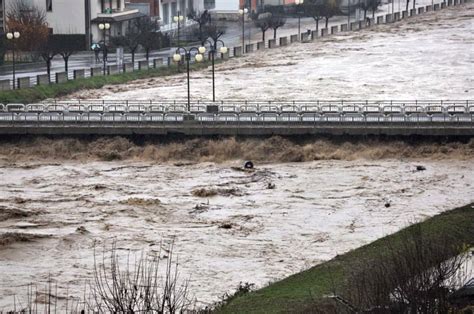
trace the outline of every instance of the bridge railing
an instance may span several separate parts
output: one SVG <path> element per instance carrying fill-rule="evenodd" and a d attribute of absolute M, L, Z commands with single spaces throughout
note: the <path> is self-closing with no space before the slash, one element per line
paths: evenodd
<path fill-rule="evenodd" d="M 447 113 L 451 114 L 464 113 L 474 113 L 474 102 L 470 100 L 439 100 L 405 101 L 401 100 L 391 101 L 368 101 L 323 100 L 309 101 L 302 100 L 292 101 L 253 101 L 232 100 L 219 102 L 199 101 L 191 103 L 189 107 L 189 113 L 195 114 L 204 113 L 236 113 L 240 114 L 247 113 L 275 113 L 279 114 L 288 113 L 296 113 L 300 114 L 311 113 L 319 113 L 323 114 L 338 113 L 346 114 L 357 113 L 367 114 L 372 113 L 394 114 L 398 113 L 403 114 L 425 113 L 432 114 Z M 112 112 L 125 114 L 132 113 L 188 113 L 188 107 L 186 101 L 174 100 L 155 101 L 135 100 L 69 100 L 53 101 L 34 104 L 0 104 L 0 112 L 41 112 L 106 113 Z"/>

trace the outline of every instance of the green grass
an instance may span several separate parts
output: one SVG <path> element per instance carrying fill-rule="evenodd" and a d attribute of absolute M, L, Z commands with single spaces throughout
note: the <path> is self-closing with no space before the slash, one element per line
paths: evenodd
<path fill-rule="evenodd" d="M 387 252 L 386 248 L 387 242 L 394 246 L 400 245 L 403 235 L 416 225 L 412 225 L 394 234 L 387 236 L 369 244 L 339 256 L 329 261 L 269 285 L 259 290 L 235 298 L 216 312 L 221 313 L 271 313 L 298 312 L 308 308 L 313 303 L 315 299 L 331 292 L 332 287 L 342 287 L 345 271 L 350 269 L 364 258 L 370 258 Z M 424 236 L 434 240 L 440 234 L 450 234 L 455 244 L 472 246 L 474 242 L 474 203 L 438 215 L 419 223 Z"/>
<path fill-rule="evenodd" d="M 80 90 L 89 89 L 97 89 L 107 85 L 113 85 L 122 84 L 139 79 L 173 75 L 179 73 L 176 64 L 169 67 L 164 66 L 159 68 L 105 76 L 99 76 L 75 80 L 71 80 L 65 83 L 44 85 L 40 85 L 30 88 L 20 89 L 0 92 L 0 103 L 32 103 L 41 101 L 46 99 L 53 98 L 62 97 Z M 211 62 L 204 62 L 202 63 L 195 63 L 190 65 L 191 71 L 202 69 L 208 67 Z M 186 72 L 185 65 L 182 65 L 180 72 Z M 216 60 L 216 64 L 220 62 L 220 60 Z"/>

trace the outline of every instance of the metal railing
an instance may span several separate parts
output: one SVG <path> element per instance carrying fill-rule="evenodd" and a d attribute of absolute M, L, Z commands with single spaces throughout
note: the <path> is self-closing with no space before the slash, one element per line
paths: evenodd
<path fill-rule="evenodd" d="M 172 124 L 195 125 L 248 125 L 252 126 L 265 125 L 285 125 L 290 126 L 307 125 L 333 125 L 348 124 L 360 126 L 369 125 L 456 125 L 462 127 L 474 128 L 474 103 L 468 100 L 452 101 L 349 101 L 339 100 L 309 101 L 268 101 L 264 102 L 254 101 L 229 101 L 217 103 L 207 102 L 196 102 L 191 105 L 191 111 L 186 111 L 186 101 L 158 101 L 100 100 L 68 100 L 34 104 L 14 104 L 0 105 L 0 126 L 19 125 L 23 127 L 53 126 L 103 126 L 112 127 L 143 126 L 148 127 L 152 125 L 160 126 Z"/>

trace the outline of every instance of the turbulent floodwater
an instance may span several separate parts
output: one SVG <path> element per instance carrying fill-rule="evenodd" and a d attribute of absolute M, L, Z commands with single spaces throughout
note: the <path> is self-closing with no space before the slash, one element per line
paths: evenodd
<path fill-rule="evenodd" d="M 116 240 L 121 255 L 129 249 L 139 254 L 141 250 L 158 250 L 161 241 L 168 243 L 174 238 L 183 278 L 190 276 L 192 290 L 201 302 L 212 302 L 241 282 L 251 282 L 259 286 L 301 270 L 395 231 L 416 220 L 474 201 L 473 160 L 391 160 L 319 161 L 299 163 L 258 164 L 255 171 L 245 172 L 234 168 L 240 162 L 185 164 L 156 164 L 148 162 L 128 161 L 113 162 L 5 163 L 0 167 L 0 209 L 0 229 L 3 234 L 0 253 L 1 305 L 12 305 L 14 297 L 26 292 L 25 284 L 47 280 L 50 276 L 59 282 L 59 297 L 64 299 L 67 287 L 70 295 L 81 296 L 85 281 L 92 273 L 94 243 L 100 247 Z M 215 191 L 216 196 L 200 197 L 191 192 L 202 188 Z M 416 166 L 422 164 L 426 171 L 416 171 Z"/>
<path fill-rule="evenodd" d="M 68 296 L 80 297 L 83 293 L 84 281 L 92 277 L 94 247 L 109 247 L 115 239 L 119 254 L 159 251 L 160 243 L 167 244 L 174 240 L 183 278 L 191 277 L 191 289 L 201 304 L 211 303 L 243 281 L 261 285 L 294 273 L 396 231 L 410 223 L 474 201 L 474 142 L 444 144 L 373 140 L 356 141 L 302 140 L 295 142 L 276 137 L 269 139 L 200 139 L 162 142 L 158 140 L 137 144 L 123 138 L 75 139 L 25 139 L 0 143 L 0 311 L 13 308 L 14 300 L 24 300 L 28 283 L 43 283 L 51 277 L 58 282 L 58 297 L 63 301 Z M 263 95 L 269 98 L 398 98 L 472 98 L 473 4 L 410 19 L 405 22 L 325 39 L 321 41 L 251 54 L 219 65 L 217 74 L 218 98 L 256 99 Z M 73 96 L 87 98 L 154 99 L 185 95 L 184 75 L 168 78 L 158 78 L 79 93 Z M 209 98 L 210 72 L 192 73 L 193 98 Z M 246 158 L 256 161 L 256 171 L 242 171 L 240 167 Z M 423 165 L 427 170 L 417 172 L 416 165 Z"/>
<path fill-rule="evenodd" d="M 257 52 L 221 64 L 216 67 L 216 92 L 218 100 L 245 99 L 249 100 L 348 99 L 473 99 L 474 32 L 472 32 L 474 4 L 467 4 L 459 7 L 454 7 L 428 14 L 424 14 L 395 24 L 383 25 L 357 32 L 345 33 L 306 44 L 293 44 L 288 47 Z M 137 99 L 183 99 L 186 94 L 185 74 L 170 77 L 142 80 L 124 85 L 110 86 L 97 90 L 76 93 L 72 98 Z M 211 86 L 211 70 L 191 73 L 191 90 L 193 99 L 210 99 L 212 95 Z"/>

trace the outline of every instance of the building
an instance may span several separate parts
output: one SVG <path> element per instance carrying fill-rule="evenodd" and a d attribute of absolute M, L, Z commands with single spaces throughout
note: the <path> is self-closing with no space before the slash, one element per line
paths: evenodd
<path fill-rule="evenodd" d="M 5 31 L 5 22 L 4 24 L 5 18 L 5 2 L 4 0 L 0 0 L 0 34 L 3 34 Z"/>
<path fill-rule="evenodd" d="M 101 42 L 104 38 L 104 32 L 99 30 L 98 24 L 103 23 L 110 23 L 111 29 L 106 32 L 106 36 L 113 36 L 125 34 L 131 20 L 145 16 L 136 9 L 131 10 L 125 9 L 125 0 L 25 0 L 46 13 L 47 20 L 51 33 L 56 34 L 85 34 L 86 44 L 85 50 L 90 48 L 92 42 Z M 3 17 L 8 9 L 16 0 L 0 0 L 4 8 Z"/>
<path fill-rule="evenodd" d="M 215 0 L 210 1 L 208 0 L 160 0 L 159 14 L 160 16 L 160 26 L 163 31 L 173 30 L 177 28 L 177 23 L 174 22 L 173 18 L 179 14 L 184 17 L 182 25 L 189 25 L 193 23 L 187 19 L 188 13 L 193 11 L 200 12 L 212 9 L 213 5 L 215 6 Z"/>
<path fill-rule="evenodd" d="M 158 0 L 127 0 L 126 4 L 126 8 L 131 9 L 136 9 L 140 12 L 151 17 L 155 17 L 159 18 L 160 14 L 159 15 L 160 1 Z"/>

